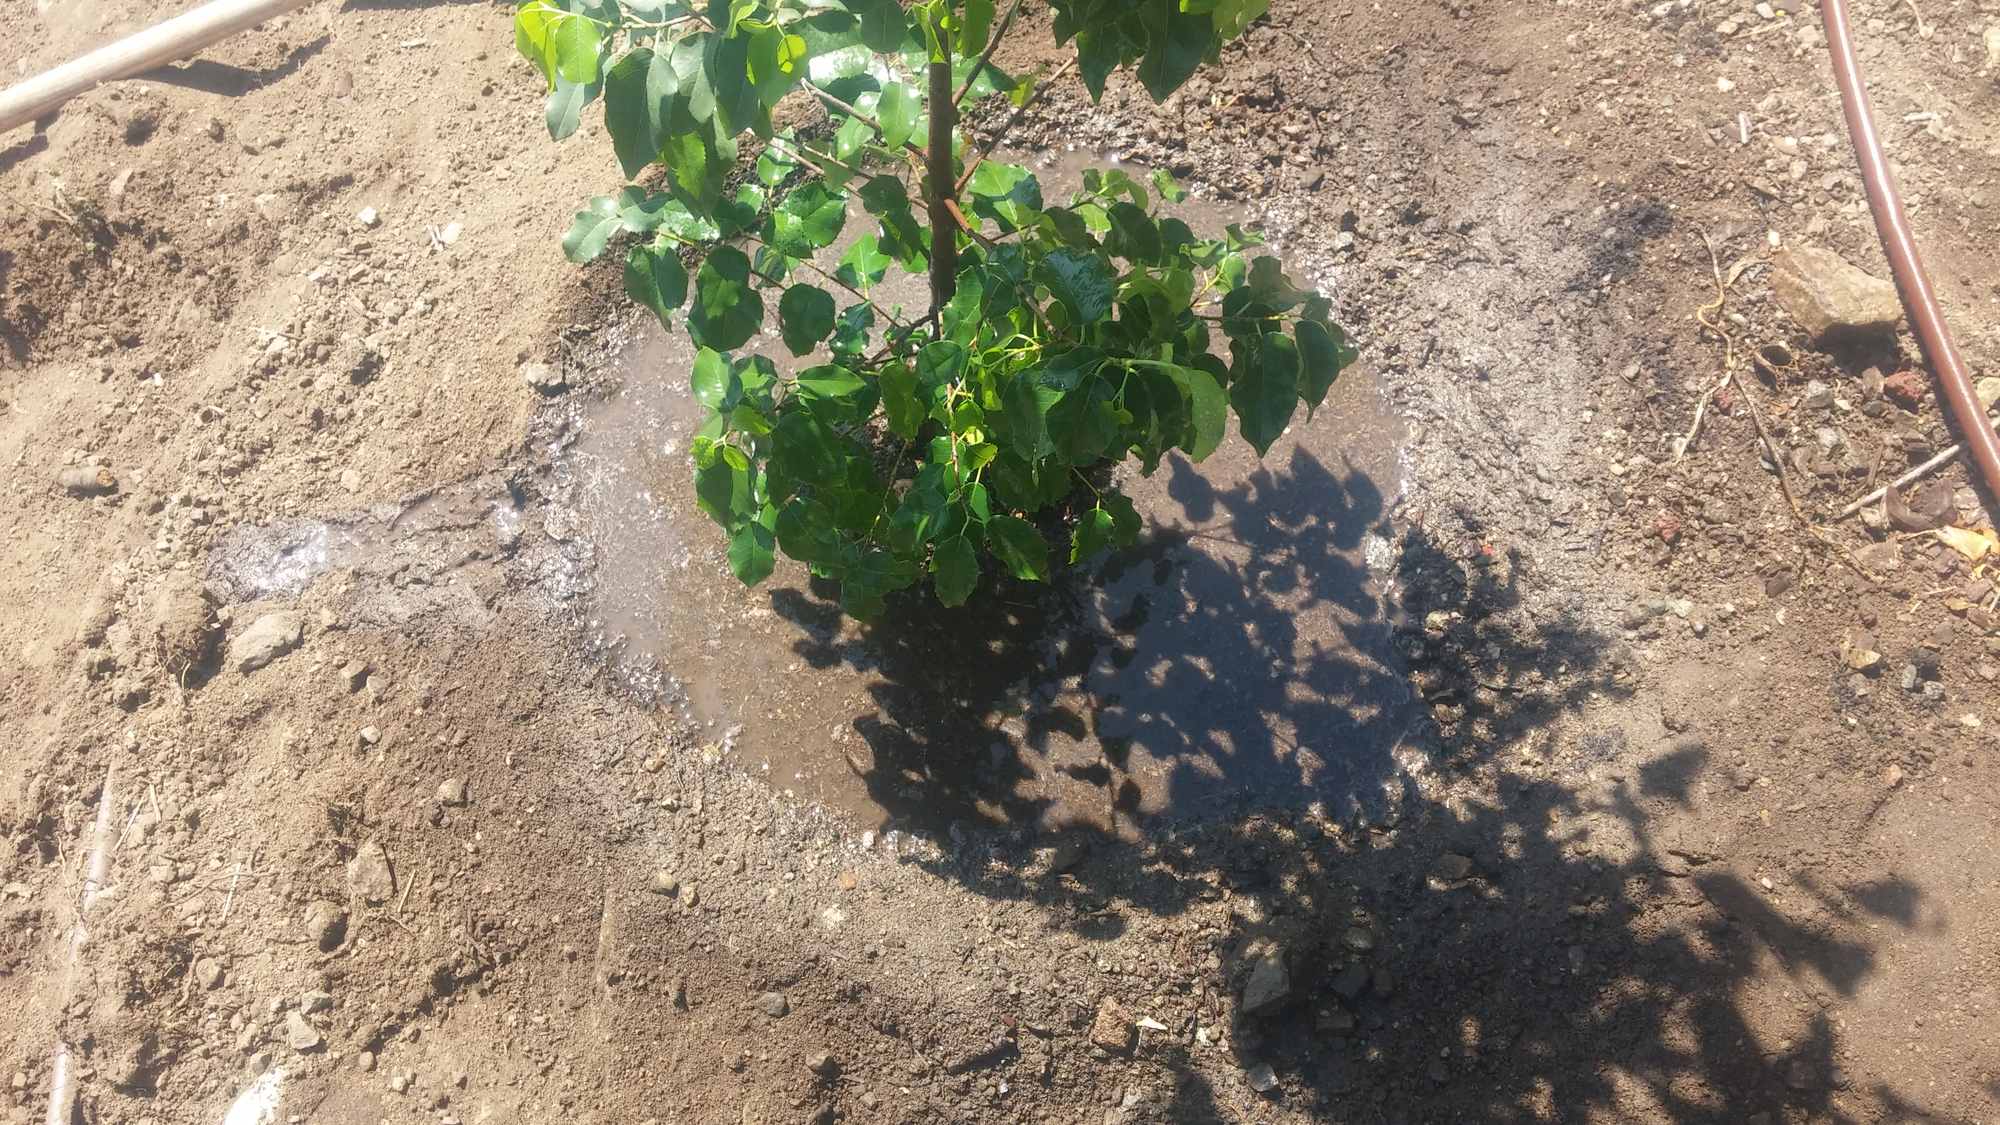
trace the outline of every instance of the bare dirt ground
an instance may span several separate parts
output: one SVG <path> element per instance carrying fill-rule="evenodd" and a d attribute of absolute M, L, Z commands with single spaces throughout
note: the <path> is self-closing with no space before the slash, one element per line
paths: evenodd
<path fill-rule="evenodd" d="M 2000 964 L 1993 580 L 1929 537 L 1849 520 L 1826 548 L 1801 531 L 1758 447 L 1752 405 L 1769 420 L 1787 478 L 1815 520 L 1952 440 L 1933 398 L 1886 398 L 1876 379 L 1915 362 L 1910 339 L 1822 350 L 1771 299 L 1770 248 L 1815 242 L 1883 275 L 1812 8 L 1692 2 L 1331 4 L 1288 1 L 1162 108 L 1121 80 L 1097 109 L 1067 87 L 1029 115 L 1014 143 L 1031 151 L 1083 145 L 1176 171 L 1213 199 L 1250 208 L 1292 267 L 1334 293 L 1395 416 L 1393 458 L 1304 432 L 1238 480 L 1168 477 L 1182 519 L 1134 558 L 1184 597 L 1127 629 L 1125 602 L 1077 619 L 901 620 L 861 634 L 827 621 L 807 588 L 729 593 L 712 549 L 689 543 L 687 592 L 736 634 L 798 654 L 772 721 L 732 734 L 665 654 L 663 697 L 635 691 L 605 652 L 602 544 L 579 535 L 569 455 L 593 409 L 648 372 L 614 364 L 629 315 L 610 271 L 572 271 L 555 247 L 569 207 L 616 175 L 598 127 L 558 148 L 496 6 L 353 1 L 315 6 L 148 77 L 80 97 L 41 132 L 0 136 L 0 834 L 0 1024 L 10 1121 L 43 1120 L 58 1037 L 74 1046 L 82 1122 L 214 1123 L 259 1075 L 292 1122 L 1991 1121 L 2000 1115 Z M 1863 59 L 1920 238 L 1976 374 L 1995 372 L 2000 148 L 2000 10 L 1930 0 L 1860 5 Z M 166 9 L 4 2 L 13 74 L 41 70 Z M 1745 348 L 1786 342 L 1798 362 L 1716 399 L 1688 456 L 1673 456 L 1724 356 L 1694 317 L 1717 293 L 1705 232 L 1733 280 L 1722 315 Z M 1060 761 L 1037 734 L 1130 658 L 1159 662 L 1171 693 L 1087 704 L 1142 733 Z M 938 673 L 954 629 L 1000 631 L 998 682 Z M 1017 691 L 1054 633 L 1102 640 L 1044 697 Z M 91 825 L 109 807 L 113 863 L 72 965 Z M 1062 768 L 1105 800 L 1071 821 L 1013 799 Z M 766 776 L 771 759 L 852 765 L 841 793 Z M 1172 799 L 1180 774 L 1293 779 Z M 98 463 L 119 481 L 108 496 L 71 495 L 58 474 Z M 811 701 L 836 688 L 871 706 L 829 731 Z M 1956 467 L 1945 496 L 1958 523 L 1986 520 Z M 1256 548 L 1247 558 L 1187 546 L 1217 528 Z M 568 385 L 530 387 L 521 364 L 546 362 Z"/>

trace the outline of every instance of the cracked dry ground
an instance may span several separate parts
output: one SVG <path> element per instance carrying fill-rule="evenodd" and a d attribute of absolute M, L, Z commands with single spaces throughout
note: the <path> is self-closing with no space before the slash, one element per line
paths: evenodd
<path fill-rule="evenodd" d="M 1251 561 L 1163 534 L 1128 567 L 1209 578 L 1220 604 L 1161 602 L 1136 649 L 1096 610 L 997 623 L 1015 677 L 1054 639 L 1089 669 L 1122 652 L 1190 691 L 1141 717 L 1164 777 L 1291 777 L 1138 822 L 1122 813 L 1116 748 L 1074 772 L 1106 802 L 1069 822 L 1012 815 L 1043 733 L 1076 725 L 979 676 L 938 686 L 922 618 L 857 637 L 829 623 L 811 589 L 730 590 L 712 542 L 689 541 L 684 597 L 769 651 L 773 698 L 804 709 L 836 687 L 872 704 L 837 724 L 727 732 L 635 699 L 591 649 L 595 546 L 574 536 L 559 462 L 583 411 L 624 377 L 597 362 L 629 315 L 610 273 L 570 270 L 554 248 L 569 207 L 615 175 L 601 129 L 553 147 L 498 7 L 361 1 L 311 7 L 173 67 L 78 98 L 41 133 L 0 137 L 0 642 L 0 971 L 7 1120 L 42 1120 L 58 1036 L 75 1045 L 81 1121 L 211 1124 L 259 1075 L 280 1093 L 276 1119 L 316 1122 L 1985 1121 L 2000 1113 L 1991 579 L 1929 537 L 1829 516 L 1868 484 L 1953 440 L 1929 396 L 1883 399 L 1873 375 L 1917 365 L 1907 335 L 1831 352 L 1811 344 L 1771 298 L 1770 248 L 1813 242 L 1883 274 L 1811 7 L 1797 4 L 1288 3 L 1161 108 L 1121 79 L 1098 108 L 1062 88 L 1016 134 L 1029 154 L 1078 145 L 1169 169 L 1260 223 L 1292 268 L 1335 294 L 1398 425 L 1391 458 L 1305 429 L 1240 479 L 1167 470 L 1181 520 L 1261 545 Z M 1861 4 L 1864 59 L 1918 232 L 1977 373 L 1991 373 L 2000 118 L 1990 3 Z M 1798 530 L 1740 403 L 1718 402 L 1686 459 L 1671 453 L 1722 360 L 1693 317 L 1715 295 L 1704 232 L 1736 275 L 1726 313 L 1742 341 L 1790 345 L 1798 366 L 1753 383 L 1805 506 L 1869 572 L 1858 575 Z M 165 9 L 5 2 L 17 74 L 46 68 Z M 108 783 L 115 851 L 79 957 L 69 957 L 92 823 Z M 822 804 L 758 767 L 780 752 L 826 763 L 860 798 Z M 1218 712 L 1213 700 L 1295 682 L 1316 707 Z M 69 496 L 59 474 L 99 462 L 119 479 L 111 496 Z M 1956 467 L 1942 477 L 1955 521 L 1986 519 Z M 1396 725 L 1342 710 L 1338 698 L 1395 701 Z M 1880 670 L 1856 675 L 1846 657 L 1864 632 Z M 520 365 L 548 362 L 567 385 L 527 386 Z"/>

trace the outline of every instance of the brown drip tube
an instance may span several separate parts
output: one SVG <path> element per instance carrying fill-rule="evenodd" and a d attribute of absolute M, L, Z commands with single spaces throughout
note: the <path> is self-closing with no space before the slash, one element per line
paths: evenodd
<path fill-rule="evenodd" d="M 1861 80 L 1844 0 L 1821 0 L 1829 50 L 1844 106 L 1845 116 L 1881 241 L 1920 342 L 1934 370 L 1946 406 L 1985 484 L 1988 503 L 2000 498 L 2000 444 L 1980 405 L 1962 358 L 1953 341 L 1920 258 L 1875 128 L 1869 98 Z"/>

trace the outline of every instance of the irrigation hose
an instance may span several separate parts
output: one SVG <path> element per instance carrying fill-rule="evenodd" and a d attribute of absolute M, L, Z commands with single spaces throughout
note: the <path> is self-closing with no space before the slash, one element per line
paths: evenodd
<path fill-rule="evenodd" d="M 1971 379 L 1946 324 L 1932 286 L 1924 270 L 1873 121 L 1872 108 L 1859 72 L 1845 0 L 1821 0 L 1829 49 L 1849 131 L 1880 238 L 1920 342 L 1934 370 L 1946 407 L 1985 483 L 1988 504 L 2000 501 L 2000 444 L 1977 399 Z"/>

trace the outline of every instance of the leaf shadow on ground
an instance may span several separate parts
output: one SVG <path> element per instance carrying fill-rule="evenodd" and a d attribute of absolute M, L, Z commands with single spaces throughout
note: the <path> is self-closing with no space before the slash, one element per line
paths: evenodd
<path fill-rule="evenodd" d="M 1131 1120 L 1229 1121 L 1258 1096 L 1359 1120 L 1853 1120 L 1856 1099 L 1908 1108 L 1892 1090 L 1850 1091 L 1827 1001 L 1852 996 L 1876 968 L 1875 947 L 1792 917 L 1716 857 L 1681 842 L 1672 818 L 1699 801 L 1711 752 L 1696 738 L 1639 746 L 1620 729 L 1591 729 L 1591 706 L 1626 694 L 1631 657 L 1579 615 L 1528 608 L 1521 595 L 1522 556 L 1502 549 L 1454 553 L 1424 528 L 1389 529 L 1375 484 L 1304 454 L 1221 490 L 1181 463 L 1167 467 L 1169 493 L 1185 519 L 1105 566 L 1100 582 L 1038 598 L 1010 587 L 986 609 L 951 615 L 912 603 L 855 640 L 841 641 L 834 611 L 797 593 L 776 594 L 777 609 L 807 629 L 799 653 L 817 666 L 843 661 L 872 677 L 875 711 L 854 720 L 871 758 L 852 762 L 894 824 L 942 825 L 955 844 L 933 870 L 993 900 L 1034 905 L 1060 951 L 1027 995 L 1064 997 L 1062 960 L 1096 958 L 1104 940 L 1139 930 L 1183 953 L 1134 984 L 1180 1021 L 1139 1041 L 1126 1101 Z M 1807 893 L 1835 913 L 1913 929 L 1922 911 L 1914 884 L 1892 878 L 1855 888 L 1812 886 Z M 1775 1042 L 1746 1009 L 1748 983 L 1776 971 L 1802 998 L 1789 1039 Z M 1091 783 L 1103 803 L 1079 816 L 1030 785 L 1051 768 Z M 1067 996 L 1047 1031 L 1076 1036 L 1091 1027 L 1096 997 Z M 1239 1087 L 1218 1090 L 1195 1054 L 1233 1051 Z M 1193 904 L 1228 904 L 1227 932 L 1176 925 Z M 1372 534 L 1388 554 L 1372 590 L 1360 556 Z M 1265 1065 L 1278 1085 L 1260 1096 L 1247 1083 Z M 1080 764 L 1055 752 L 1087 743 L 1098 755 Z M 1172 818 L 1147 815 L 1148 796 L 1163 794 Z M 1266 962 L 1261 996 L 1245 996 L 1247 981 Z"/>

